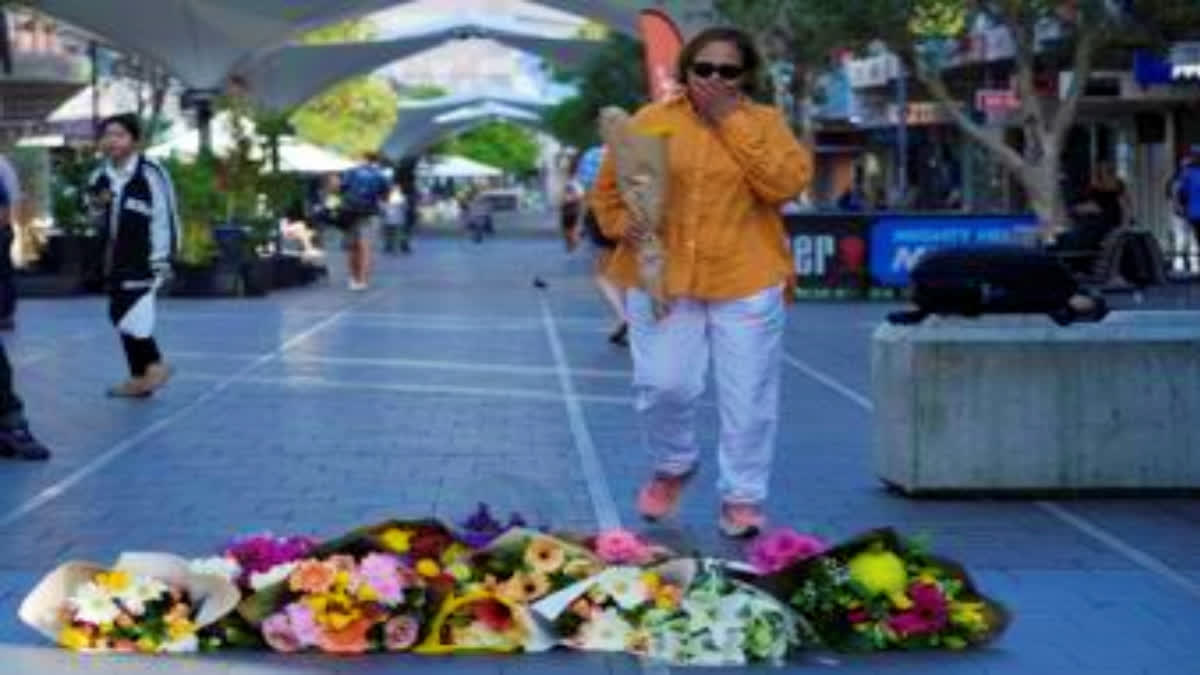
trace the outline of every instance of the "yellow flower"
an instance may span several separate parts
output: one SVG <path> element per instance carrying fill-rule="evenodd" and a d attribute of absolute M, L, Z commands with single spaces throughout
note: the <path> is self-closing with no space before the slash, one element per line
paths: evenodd
<path fill-rule="evenodd" d="M 988 629 L 983 603 L 975 602 L 955 602 L 950 605 L 950 622 L 973 632 L 984 632 Z"/>
<path fill-rule="evenodd" d="M 558 542 L 548 537 L 536 537 L 530 541 L 524 556 L 525 563 L 538 572 L 546 574 L 551 574 L 559 571 L 566 562 L 566 552 Z"/>
<path fill-rule="evenodd" d="M 131 583 L 131 579 L 128 573 L 120 571 L 111 571 L 97 574 L 95 581 L 101 587 L 113 593 L 118 593 L 128 588 Z"/>
<path fill-rule="evenodd" d="M 355 609 L 351 609 L 345 612 L 330 612 L 326 617 L 326 622 L 329 628 L 335 631 L 342 631 L 361 617 L 361 612 Z"/>
<path fill-rule="evenodd" d="M 324 595 L 313 595 L 307 596 L 303 600 L 312 611 L 316 614 L 320 614 L 326 611 L 329 603 L 328 597 Z"/>
<path fill-rule="evenodd" d="M 440 576 L 441 569 L 437 562 L 426 557 L 418 562 L 415 569 L 418 575 L 428 578 L 434 578 Z"/>
<path fill-rule="evenodd" d="M 171 642 L 178 641 L 195 632 L 195 627 L 191 621 L 184 619 L 167 622 L 168 636 Z"/>
<path fill-rule="evenodd" d="M 515 603 L 529 603 L 541 598 L 551 591 L 551 585 L 549 579 L 544 575 L 536 573 L 531 574 L 517 573 L 505 583 L 501 591 L 501 596 Z"/>
<path fill-rule="evenodd" d="M 145 653 L 152 653 L 158 651 L 158 643 L 150 637 L 143 637 L 136 642 L 136 647 L 138 651 Z"/>
<path fill-rule="evenodd" d="M 68 649 L 77 651 L 85 649 L 90 646 L 91 639 L 87 632 L 71 626 L 66 626 L 59 632 L 58 639 L 59 644 Z"/>
<path fill-rule="evenodd" d="M 396 528 L 392 528 L 385 531 L 379 538 L 382 545 L 387 549 L 394 553 L 401 554 L 407 553 L 411 548 L 411 542 L 415 534 L 413 531 Z"/>
<path fill-rule="evenodd" d="M 851 578 L 873 595 L 882 595 L 888 597 L 896 608 L 906 610 L 912 607 L 912 602 L 905 593 L 908 585 L 908 575 L 903 562 L 895 553 L 883 550 L 872 550 L 863 552 L 853 557 L 847 564 Z"/>
<path fill-rule="evenodd" d="M 349 572 L 343 570 L 336 572 L 334 579 L 334 587 L 339 591 L 343 592 L 350 586 L 351 578 Z"/>
<path fill-rule="evenodd" d="M 651 592 L 658 590 L 662 583 L 661 578 L 657 573 L 651 572 L 647 572 L 642 575 L 642 582 L 647 589 Z"/>
<path fill-rule="evenodd" d="M 376 591 L 367 584 L 363 583 L 357 590 L 356 596 L 359 601 L 368 603 L 377 601 L 379 597 Z"/>
<path fill-rule="evenodd" d="M 469 581 L 472 575 L 472 570 L 470 566 L 464 563 L 459 562 L 453 564 L 448 567 L 448 571 L 453 578 L 460 582 L 464 582 Z"/>
<path fill-rule="evenodd" d="M 448 547 L 443 553 L 441 557 L 442 563 L 448 566 L 464 558 L 471 553 L 470 549 L 460 543 L 455 543 Z"/>

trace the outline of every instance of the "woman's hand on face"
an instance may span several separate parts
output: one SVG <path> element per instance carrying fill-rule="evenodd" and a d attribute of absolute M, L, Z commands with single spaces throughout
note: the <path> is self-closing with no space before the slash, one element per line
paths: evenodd
<path fill-rule="evenodd" d="M 736 109 L 740 102 L 739 92 L 732 86 L 725 82 L 712 79 L 698 79 L 691 83 L 693 101 L 702 117 L 711 124 L 716 125 L 724 119 Z"/>

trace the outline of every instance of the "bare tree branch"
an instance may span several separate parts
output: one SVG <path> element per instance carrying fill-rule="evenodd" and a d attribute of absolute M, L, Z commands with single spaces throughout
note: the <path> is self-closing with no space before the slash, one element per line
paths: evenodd
<path fill-rule="evenodd" d="M 1081 24 L 1077 26 L 1073 60 L 1073 72 L 1070 86 L 1055 116 L 1050 133 L 1052 138 L 1059 139 L 1067 132 L 1074 121 L 1087 81 L 1091 74 L 1093 60 L 1101 28 L 1085 26 Z"/>

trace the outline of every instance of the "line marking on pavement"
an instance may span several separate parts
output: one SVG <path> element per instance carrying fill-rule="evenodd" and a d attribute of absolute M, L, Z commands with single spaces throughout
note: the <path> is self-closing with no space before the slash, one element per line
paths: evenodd
<path fill-rule="evenodd" d="M 130 436 L 120 441 L 62 479 L 50 485 L 19 506 L 0 517 L 0 528 L 6 527 L 57 498 L 82 481 L 95 474 L 145 441 L 163 431 L 220 394 L 257 368 L 267 363 L 341 319 L 352 307 L 365 302 L 365 298 L 354 305 L 343 309 L 329 316 L 283 342 L 275 349 L 260 356 L 255 360 L 218 382 L 191 401 Z"/>
<path fill-rule="evenodd" d="M 444 370 L 457 372 L 506 374 L 534 376 L 557 376 L 557 369 L 553 367 L 512 364 L 485 364 L 451 361 L 396 358 L 346 357 L 329 357 L 305 355 L 292 353 L 280 358 L 280 362 L 288 364 L 339 365 L 356 365 L 402 369 Z M 251 360 L 258 357 L 254 354 L 219 352 L 189 351 L 173 351 L 172 357 L 178 359 L 210 359 Z M 581 368 L 571 370 L 571 375 L 590 378 L 632 380 L 632 371 Z"/>
<path fill-rule="evenodd" d="M 1049 515 L 1097 541 L 1136 565 L 1178 586 L 1194 597 L 1200 599 L 1200 584 L 1173 569 L 1161 560 L 1129 543 L 1088 519 L 1068 509 L 1060 504 L 1043 500 L 1030 502 Z M 870 399 L 832 377 L 785 352 L 785 362 L 821 384 L 840 394 L 866 411 L 873 412 L 875 407 Z"/>
<path fill-rule="evenodd" d="M 48 359 L 58 354 L 62 347 L 69 343 L 84 342 L 97 338 L 102 334 L 109 331 L 98 329 L 92 329 L 78 331 L 55 341 L 55 346 L 35 351 L 13 360 L 13 367 L 27 367 Z"/>
<path fill-rule="evenodd" d="M 870 398 L 847 386 L 835 378 L 815 368 L 785 351 L 784 358 L 786 363 L 812 379 L 839 394 L 864 409 L 870 411 L 874 411 L 874 405 Z"/>
<path fill-rule="evenodd" d="M 545 331 L 555 363 L 571 430 L 599 528 L 603 530 L 620 528 L 619 513 L 587 424 L 586 417 L 570 373 L 570 366 L 552 310 L 545 297 L 539 297 Z"/>
<path fill-rule="evenodd" d="M 557 402 L 563 401 L 566 397 L 560 391 L 499 387 L 477 387 L 429 384 L 397 383 L 366 383 L 359 381 L 336 380 L 318 376 L 295 375 L 278 377 L 246 375 L 238 378 L 236 384 L 272 385 L 286 387 L 364 390 L 399 393 L 518 399 Z M 632 407 L 634 399 L 627 397 L 583 394 L 575 396 L 580 402 Z M 177 377 L 181 380 L 206 381 L 223 381 L 227 376 L 215 374 L 186 372 Z"/>

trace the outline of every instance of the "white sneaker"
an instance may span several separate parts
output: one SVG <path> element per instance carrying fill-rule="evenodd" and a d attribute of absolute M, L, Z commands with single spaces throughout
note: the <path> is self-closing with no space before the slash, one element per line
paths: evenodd
<path fill-rule="evenodd" d="M 355 292 L 365 292 L 368 288 L 368 283 L 362 282 L 352 280 L 349 283 L 348 287 L 350 291 Z"/>

